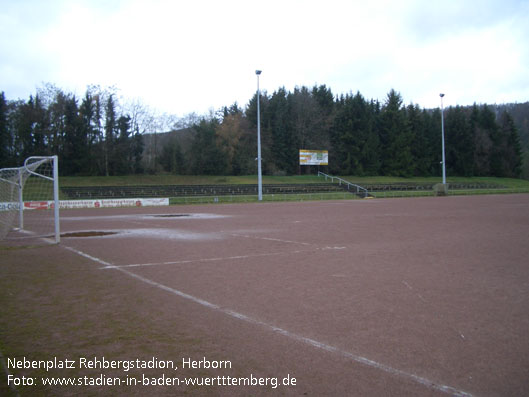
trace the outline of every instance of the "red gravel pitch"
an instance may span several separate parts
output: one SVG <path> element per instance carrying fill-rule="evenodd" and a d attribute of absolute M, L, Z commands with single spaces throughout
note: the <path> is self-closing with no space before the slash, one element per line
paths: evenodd
<path fill-rule="evenodd" d="M 227 387 L 214 390 L 219 394 L 326 395 L 430 395 L 465 394 L 489 396 L 529 396 L 529 195 L 492 195 L 486 196 L 253 204 L 63 211 L 61 227 L 64 233 L 100 231 L 118 233 L 94 237 L 64 237 L 60 245 L 90 256 L 93 268 L 112 274 L 115 289 L 125 288 L 122 293 L 154 297 L 169 319 L 173 311 L 185 312 L 186 326 L 203 337 L 214 354 L 232 362 L 239 372 L 282 377 L 290 374 L 297 379 L 297 385 L 278 389 Z M 186 216 L 155 217 L 156 213 Z M 208 394 L 207 387 L 197 392 Z"/>

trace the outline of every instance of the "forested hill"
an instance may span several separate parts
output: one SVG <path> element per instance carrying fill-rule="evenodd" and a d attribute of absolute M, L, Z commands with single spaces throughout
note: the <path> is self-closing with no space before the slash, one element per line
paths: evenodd
<path fill-rule="evenodd" d="M 495 111 L 497 119 L 503 112 L 507 111 L 511 116 L 518 130 L 520 137 L 521 144 L 524 151 L 529 152 L 529 102 L 523 103 L 516 103 L 497 105 L 490 105 Z"/>
<path fill-rule="evenodd" d="M 184 153 L 189 153 L 196 131 L 194 128 L 184 128 L 165 133 L 151 134 L 144 135 L 145 150 L 144 151 L 144 162 L 147 168 L 151 167 L 157 160 L 159 165 L 168 171 L 179 172 L 185 172 L 184 159 Z M 508 112 L 512 118 L 519 134 L 522 151 L 525 155 L 526 160 L 524 177 L 529 178 L 529 102 L 522 103 L 494 105 L 490 105 L 490 110 L 494 112 L 496 118 L 498 121 L 504 112 Z M 464 112 L 468 113 L 472 111 L 473 106 L 461 107 Z M 427 110 L 432 114 L 439 111 L 437 109 L 431 109 Z M 456 108 L 449 108 L 445 110 L 449 114 Z M 449 130 L 446 135 L 450 135 Z"/>
<path fill-rule="evenodd" d="M 329 90 L 321 86 L 309 90 L 304 87 L 289 93 L 282 88 L 271 95 L 264 94 L 261 100 L 261 112 L 264 170 L 268 173 L 300 173 L 297 155 L 298 148 L 329 149 L 330 161 L 329 172 L 345 175 L 372 175 L 427 176 L 440 174 L 441 146 L 440 109 L 421 109 L 415 105 L 404 106 L 399 94 L 392 90 L 384 103 L 365 100 L 359 93 L 338 97 L 333 100 Z M 480 105 L 445 108 L 446 157 L 448 172 L 452 175 L 529 177 L 529 102 L 521 104 Z M 256 104 L 254 96 L 245 112 L 235 107 L 225 108 L 220 122 L 204 120 L 197 128 L 149 137 L 146 141 L 146 158 L 152 158 L 156 146 L 160 165 L 167 171 L 175 173 L 193 173 L 199 170 L 214 173 L 226 168 L 235 174 L 255 172 L 255 154 Z M 209 137 L 206 131 L 210 127 Z"/>
<path fill-rule="evenodd" d="M 61 163 L 60 172 L 64 175 L 118 175 L 134 173 L 167 171 L 178 174 L 214 174 L 237 175 L 256 173 L 256 158 L 257 95 L 253 97 L 244 109 L 235 103 L 207 116 L 193 117 L 164 124 L 140 106 L 125 106 L 119 103 L 115 94 L 92 86 L 81 99 L 52 86 L 27 100 L 9 100 L 0 91 L 0 167 L 20 165 L 27 156 L 58 154 Z M 267 174 L 295 174 L 308 170 L 298 165 L 299 149 L 325 149 L 329 151 L 329 165 L 325 171 L 343 175 L 375 175 L 420 176 L 441 175 L 441 109 L 426 110 L 412 104 L 406 105 L 398 92 L 391 90 L 384 101 L 368 100 L 360 92 L 337 96 L 325 85 L 311 87 L 297 87 L 292 91 L 280 88 L 271 94 L 265 92 L 260 96 L 263 172 Z M 447 172 L 451 175 L 472 176 L 529 177 L 529 103 L 498 105 L 476 105 L 468 107 L 449 107 L 444 111 Z M 149 132 L 173 129 L 170 134 L 153 134 Z"/>

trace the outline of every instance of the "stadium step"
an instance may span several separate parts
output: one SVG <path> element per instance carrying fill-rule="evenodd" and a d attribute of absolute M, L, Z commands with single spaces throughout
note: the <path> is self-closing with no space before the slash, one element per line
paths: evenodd
<path fill-rule="evenodd" d="M 194 196 L 210 196 L 233 195 L 252 195 L 257 194 L 258 184 L 244 184 L 242 185 L 183 185 L 129 186 L 101 186 L 79 187 L 62 187 L 61 192 L 69 199 L 90 199 L 135 198 L 177 197 Z M 310 184 L 263 184 L 263 194 L 292 194 L 315 193 L 340 192 L 344 189 L 339 185 L 327 183 L 314 183 Z"/>

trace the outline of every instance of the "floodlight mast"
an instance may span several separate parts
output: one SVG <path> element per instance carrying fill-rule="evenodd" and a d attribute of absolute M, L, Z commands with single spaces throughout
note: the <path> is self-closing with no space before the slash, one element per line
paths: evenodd
<path fill-rule="evenodd" d="M 259 76 L 262 71 L 257 69 L 255 72 L 257 76 L 257 139 L 258 151 L 257 155 L 258 169 L 258 200 L 262 202 L 262 178 L 261 157 L 261 150 L 260 127 L 260 97 L 259 80 Z"/>
<path fill-rule="evenodd" d="M 440 93 L 441 103 L 441 117 L 442 137 L 442 181 L 443 185 L 446 185 L 446 177 L 445 158 L 445 148 L 444 127 L 444 114 L 443 101 L 444 93 Z"/>

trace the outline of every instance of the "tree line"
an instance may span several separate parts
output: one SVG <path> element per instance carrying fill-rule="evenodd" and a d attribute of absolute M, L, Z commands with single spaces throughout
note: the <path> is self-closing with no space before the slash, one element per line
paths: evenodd
<path fill-rule="evenodd" d="M 119 175 L 142 172 L 143 139 L 137 124 L 130 114 L 120 113 L 114 93 L 94 87 L 87 90 L 85 96 L 79 100 L 75 95 L 67 93 L 51 85 L 25 101 L 7 101 L 4 92 L 0 93 L 0 166 L 20 166 L 26 158 L 33 155 L 58 155 L 60 164 L 59 170 L 62 175 Z"/>
<path fill-rule="evenodd" d="M 0 167 L 20 165 L 29 155 L 58 155 L 62 175 L 117 175 L 164 171 L 179 174 L 243 175 L 256 173 L 257 94 L 252 98 L 244 109 L 235 103 L 207 116 L 199 117 L 192 115 L 186 120 L 169 119 L 162 122 L 140 104 L 123 106 L 111 89 L 89 87 L 82 99 L 49 85 L 27 101 L 10 101 L 0 92 Z M 325 170 L 333 174 L 356 175 L 431 176 L 441 173 L 441 109 L 426 110 L 414 104 L 404 105 L 400 94 L 392 89 L 383 102 L 365 99 L 359 92 L 336 96 L 324 85 L 311 87 L 296 87 L 292 92 L 280 87 L 270 95 L 264 91 L 260 97 L 263 173 L 274 175 L 284 175 L 308 172 L 310 167 L 299 167 L 299 149 L 329 150 L 329 165 Z M 518 131 L 509 112 L 505 111 L 498 115 L 487 105 L 468 107 L 450 107 L 444 112 L 447 171 L 449 175 L 519 177 L 522 169 L 522 155 Z M 154 148 L 154 155 L 147 160 L 144 140 L 153 141 L 151 132 L 169 127 L 176 130 Z"/>
<path fill-rule="evenodd" d="M 405 106 L 399 93 L 391 89 L 383 103 L 366 99 L 359 93 L 334 96 L 328 87 L 322 85 L 311 88 L 300 87 L 291 92 L 282 87 L 270 95 L 263 93 L 260 99 L 263 170 L 265 174 L 296 174 L 310 171 L 309 166 L 299 166 L 299 149 L 329 150 L 329 166 L 325 170 L 337 175 L 352 175 L 433 176 L 441 174 L 441 109 L 428 110 L 412 104 Z M 205 118 L 193 127 L 194 137 L 186 144 L 177 131 L 164 146 L 159 161 L 166 171 L 183 174 L 256 174 L 256 160 L 257 98 L 255 94 L 244 111 L 235 104 L 225 108 L 214 117 Z M 522 155 L 518 131 L 509 112 L 503 111 L 498 118 L 491 107 L 475 105 L 471 107 L 450 107 L 444 111 L 447 172 L 451 175 L 478 176 L 519 177 L 522 169 Z"/>

